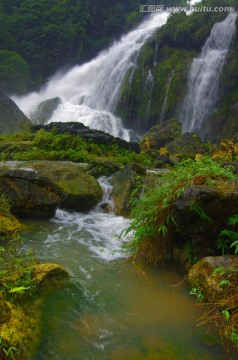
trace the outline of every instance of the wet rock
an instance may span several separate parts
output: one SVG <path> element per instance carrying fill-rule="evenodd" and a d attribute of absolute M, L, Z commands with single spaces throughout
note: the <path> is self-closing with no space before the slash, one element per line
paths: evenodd
<path fill-rule="evenodd" d="M 65 281 L 69 279 L 69 275 L 65 268 L 57 264 L 37 264 L 33 266 L 33 269 L 31 274 L 32 282 L 37 285 L 38 288 L 43 289 L 47 289 L 50 287 L 54 287 L 58 285 L 62 285 Z"/>
<path fill-rule="evenodd" d="M 201 139 L 198 134 L 194 133 L 183 133 L 181 136 L 170 142 L 166 144 L 166 149 L 172 154 L 177 154 L 188 155 L 193 156 L 199 153 L 205 153 L 206 151 L 203 144 Z"/>
<path fill-rule="evenodd" d="M 203 298 L 204 300 L 222 304 L 222 300 L 227 298 L 228 295 L 232 297 L 232 294 L 237 293 L 238 278 L 237 274 L 238 270 L 238 256 L 233 256 L 226 255 L 222 256 L 210 257 L 205 257 L 192 267 L 189 271 L 189 282 L 192 287 L 197 289 Z"/>
<path fill-rule="evenodd" d="M 89 174 L 97 178 L 101 176 L 110 176 L 121 170 L 121 166 L 118 164 L 114 162 L 106 160 L 101 160 L 103 161 L 98 161 L 90 163 L 87 170 L 88 174 Z"/>
<path fill-rule="evenodd" d="M 143 149 L 143 144 L 145 141 L 149 143 L 147 145 L 150 150 L 158 150 L 163 147 L 166 147 L 166 144 L 170 143 L 172 141 L 181 136 L 182 132 L 182 128 L 181 124 L 178 120 L 174 119 L 171 119 L 165 123 L 156 125 L 154 126 L 147 132 L 142 140 L 141 146 Z"/>
<path fill-rule="evenodd" d="M 58 97 L 54 97 L 56 98 L 49 99 L 42 102 L 38 105 L 36 110 L 33 114 L 33 118 L 35 119 L 35 123 L 39 123 L 44 124 L 51 118 L 53 113 L 61 102 L 61 99 Z"/>
<path fill-rule="evenodd" d="M 217 255 L 217 240 L 221 231 L 228 227 L 227 223 L 229 218 L 230 217 L 238 212 L 238 189 L 236 183 L 230 182 L 222 182 L 221 184 L 216 186 L 196 185 L 192 186 L 185 190 L 183 194 L 175 201 L 172 213 L 176 222 L 175 229 L 174 253 L 179 253 L 178 249 L 188 251 L 184 248 L 189 244 L 190 247 L 189 254 L 192 258 L 201 258 L 208 255 Z"/>
<path fill-rule="evenodd" d="M 69 133 L 73 135 L 78 135 L 87 141 L 93 141 L 95 144 L 114 145 L 139 153 L 140 149 L 139 144 L 125 141 L 119 138 L 116 138 L 109 134 L 102 131 L 91 129 L 83 124 L 82 123 L 74 122 L 60 123 L 62 122 L 55 122 L 47 125 L 37 125 L 32 128 L 32 131 L 37 131 L 41 129 L 50 132 L 55 131 L 61 134 L 65 133 Z"/>
<path fill-rule="evenodd" d="M 4 134 L 5 133 L 13 133 L 19 130 L 23 124 L 28 124 L 30 126 L 31 122 L 26 116 L 18 107 L 13 100 L 6 95 L 1 91 L 0 92 L 0 133 Z"/>
<path fill-rule="evenodd" d="M 21 230 L 22 227 L 18 220 L 12 215 L 6 216 L 4 213 L 3 215 L 0 211 L 0 236 L 3 236 L 8 238 L 17 233 Z"/>
<path fill-rule="evenodd" d="M 8 169 L 3 167 L 0 171 L 0 187 L 2 191 L 9 199 L 12 206 L 12 213 L 17 216 L 23 216 L 41 218 L 50 218 L 54 216 L 56 209 L 60 202 L 62 195 L 62 193 L 58 186 L 44 176 L 38 174 L 32 170 L 14 169 Z"/>
<path fill-rule="evenodd" d="M 32 267 L 26 268 L 25 272 L 28 274 L 31 273 L 31 281 L 32 287 L 27 287 L 26 291 L 21 293 L 16 293 L 16 296 L 20 297 L 21 301 L 15 301 L 19 298 L 10 299 L 6 299 L 2 293 L 0 293 L 0 336 L 2 343 L 7 349 L 11 346 L 16 348 L 18 352 L 19 358 L 28 360 L 32 359 L 32 355 L 40 339 L 41 327 L 41 313 L 40 308 L 44 299 L 44 289 L 54 288 L 65 284 L 69 277 L 68 273 L 62 266 L 55 264 L 37 264 Z M 9 283 L 11 288 L 12 281 L 16 285 L 18 277 L 24 276 L 24 269 L 7 278 L 3 279 L 4 283 Z M 4 358 L 0 348 L 0 359 Z M 23 305 L 27 302 L 27 306 Z M 0 286 L 2 285 L 0 281 Z"/>
<path fill-rule="evenodd" d="M 69 162 L 47 161 L 33 161 L 26 164 L 34 169 L 40 174 L 43 175 L 59 187 L 63 194 L 60 204 L 60 207 L 83 212 L 91 210 L 94 207 L 101 201 L 103 194 L 100 185 L 96 179 L 85 172 L 79 164 Z"/>
<path fill-rule="evenodd" d="M 156 159 L 155 163 L 155 167 L 158 168 L 163 168 L 167 165 L 172 166 L 173 164 L 173 163 L 168 155 L 159 155 Z"/>
<path fill-rule="evenodd" d="M 124 167 L 124 169 L 118 172 L 114 175 L 112 179 L 112 183 L 113 187 L 112 196 L 115 206 L 114 210 L 116 215 L 128 215 L 130 211 L 130 206 L 129 202 L 131 195 L 132 191 L 137 188 L 141 184 L 143 183 L 143 178 L 141 177 L 146 175 L 146 170 L 136 164 L 132 164 Z"/>

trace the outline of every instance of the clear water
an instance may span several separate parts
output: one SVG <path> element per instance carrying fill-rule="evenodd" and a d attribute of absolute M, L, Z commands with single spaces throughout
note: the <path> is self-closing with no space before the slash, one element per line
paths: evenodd
<path fill-rule="evenodd" d="M 119 234 L 127 224 L 127 220 L 121 217 L 117 217 L 113 214 L 101 213 L 99 207 L 89 214 L 71 213 L 61 210 L 57 212 L 56 217 L 48 221 L 25 221 L 25 235 L 27 239 L 27 247 L 34 248 L 41 262 L 54 262 L 65 266 L 72 276 L 70 283 L 66 288 L 56 290 L 47 295 L 42 306 L 42 334 L 39 345 L 32 360 L 126 360 L 155 359 L 168 360 L 235 359 L 236 357 L 225 353 L 222 347 L 206 334 L 204 329 L 196 327 L 196 321 L 202 313 L 194 304 L 194 298 L 188 294 L 188 285 L 184 282 L 178 286 L 174 286 L 183 280 L 185 274 L 179 271 L 174 264 L 168 264 L 164 267 L 151 268 L 146 270 L 147 280 L 139 277 L 132 265 L 125 261 L 127 254 L 121 248 L 121 243 L 113 234 Z"/>

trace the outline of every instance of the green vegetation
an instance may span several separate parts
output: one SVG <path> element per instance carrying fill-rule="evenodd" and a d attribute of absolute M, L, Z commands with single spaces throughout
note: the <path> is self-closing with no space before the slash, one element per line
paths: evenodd
<path fill-rule="evenodd" d="M 2 193 L 0 196 L 0 294 L 4 295 L 4 297 L 12 299 L 18 294 L 22 293 L 30 288 L 30 275 L 24 270 L 36 263 L 35 258 L 32 253 L 22 254 L 21 251 L 22 240 L 18 233 L 21 229 L 21 226 L 17 219 L 11 214 L 11 206 L 7 198 Z M 23 275 L 22 271 L 24 271 Z"/>
<path fill-rule="evenodd" d="M 238 303 L 237 282 L 238 270 L 237 266 L 226 267 L 220 266 L 215 268 L 210 277 L 210 283 L 214 285 L 207 289 L 196 287 L 191 289 L 190 294 L 195 295 L 199 304 L 204 306 L 204 313 L 199 320 L 199 325 L 209 324 L 210 328 L 216 327 L 220 335 L 222 344 L 229 350 L 232 344 L 238 351 Z"/>
<path fill-rule="evenodd" d="M 23 1 L 15 0 L 2 0 L 0 6 L 0 21 L 1 25 L 0 36 L 0 52 L 4 52 L 7 63 L 0 62 L 0 85 L 7 93 L 16 92 L 24 92 L 31 87 L 44 83 L 49 76 L 56 72 L 59 68 L 63 68 L 87 61 L 112 42 L 130 29 L 138 24 L 144 14 L 139 11 L 141 3 L 137 0 L 118 0 L 114 2 L 107 0 L 50 0 L 27 0 Z M 177 1 L 173 0 L 166 0 L 163 4 L 185 4 L 184 0 Z M 160 4 L 160 0 L 146 2 L 153 4 Z M 20 66 L 25 72 L 19 72 Z M 15 77 L 15 84 L 11 79 Z M 13 53 L 15 58 L 13 63 Z M 28 76 L 30 71 L 30 80 Z"/>
<path fill-rule="evenodd" d="M 152 161 L 150 157 L 143 153 L 137 154 L 113 144 L 108 146 L 104 145 L 97 145 L 92 142 L 87 142 L 78 136 L 67 134 L 60 134 L 48 132 L 42 129 L 35 133 L 28 131 L 21 134 L 17 134 L 5 136 L 2 135 L 0 139 L 0 147 L 2 147 L 2 151 L 0 156 L 0 160 L 65 160 L 75 162 L 82 162 L 86 163 L 98 160 L 102 160 L 106 159 L 117 162 L 120 164 L 127 164 L 133 162 L 148 166 L 152 166 Z"/>
<path fill-rule="evenodd" d="M 220 233 L 220 237 L 217 241 L 217 247 L 221 250 L 223 255 L 229 253 L 231 248 L 233 250 L 235 255 L 237 255 L 238 253 L 238 232 L 230 229 L 225 229 Z M 238 215 L 235 215 L 228 219 L 228 225 L 234 226 L 238 224 Z"/>
<path fill-rule="evenodd" d="M 123 118 L 125 124 L 140 133 L 144 133 L 159 120 L 164 121 L 176 117 L 187 90 L 188 72 L 192 59 L 200 54 L 202 47 L 209 36 L 212 28 L 215 23 L 222 20 L 227 16 L 227 12 L 195 12 L 189 16 L 184 12 L 172 14 L 167 22 L 149 41 L 145 43 L 138 59 L 138 63 L 134 70 L 130 69 L 124 79 L 116 113 Z M 232 137 L 234 133 L 238 132 L 237 121 L 237 110 L 236 105 L 237 101 L 238 57 L 238 39 L 236 35 L 226 63 L 223 69 L 220 83 L 221 95 L 218 105 L 211 116 L 211 121 L 216 123 L 216 127 L 211 126 L 211 131 L 208 136 L 215 139 L 222 132 L 221 139 L 227 136 Z M 199 6 L 215 7 L 219 6 L 224 7 L 224 1 L 204 0 Z M 228 0 L 225 6 L 238 6 L 237 0 Z M 153 84 L 148 80 L 153 75 Z M 163 109 L 163 113 L 161 118 L 161 109 Z M 167 100 L 164 107 L 165 97 Z"/>
<path fill-rule="evenodd" d="M 231 168 L 222 166 L 208 157 L 199 157 L 194 160 L 187 160 L 183 161 L 177 165 L 169 172 L 164 174 L 157 182 L 157 186 L 151 189 L 147 189 L 146 194 L 142 199 L 134 198 L 132 204 L 133 209 L 131 214 L 132 218 L 131 223 L 125 233 L 133 232 L 133 237 L 129 245 L 135 255 L 142 255 L 147 262 L 151 264 L 164 260 L 172 237 L 175 221 L 172 215 L 172 207 L 177 198 L 190 186 L 194 184 L 196 185 L 207 184 L 212 185 L 215 180 L 226 180 L 235 178 Z M 199 209 L 200 213 L 201 216 L 201 209 Z"/>

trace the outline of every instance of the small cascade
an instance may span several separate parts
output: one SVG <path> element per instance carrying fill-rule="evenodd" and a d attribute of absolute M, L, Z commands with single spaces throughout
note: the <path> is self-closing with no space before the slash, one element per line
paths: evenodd
<path fill-rule="evenodd" d="M 103 192 L 103 198 L 101 202 L 96 206 L 95 211 L 98 212 L 105 212 L 113 214 L 114 212 L 114 203 L 112 198 L 111 195 L 113 189 L 112 182 L 112 177 L 101 176 L 98 180 Z"/>
<path fill-rule="evenodd" d="M 126 88 L 123 98 L 122 102 L 123 104 L 123 110 L 126 111 L 127 109 L 130 95 L 132 82 L 134 75 L 134 71 L 135 73 L 136 66 L 133 66 L 131 70 L 131 72 L 129 76 L 126 84 Z"/>
<path fill-rule="evenodd" d="M 153 66 L 155 67 L 157 64 L 157 59 L 158 47 L 158 43 L 156 43 L 155 48 L 154 55 L 154 59 Z"/>
<path fill-rule="evenodd" d="M 194 59 L 189 72 L 188 87 L 188 91 L 183 103 L 179 116 L 179 119 L 183 126 L 183 130 L 186 132 L 197 132 L 202 136 L 206 136 L 203 132 L 204 122 L 211 113 L 214 108 L 219 96 L 219 83 L 220 75 L 228 53 L 236 28 L 236 21 L 237 13 L 232 12 L 221 22 L 219 22 L 214 25 L 209 38 L 207 40 L 202 50 L 200 57 Z"/>
<path fill-rule="evenodd" d="M 150 109 L 151 101 L 151 95 L 153 90 L 154 84 L 154 80 L 153 75 L 150 69 L 149 71 L 145 81 L 145 85 L 147 90 L 149 99 L 148 100 L 146 112 L 148 113 Z"/>
<path fill-rule="evenodd" d="M 166 109 L 166 108 L 168 97 L 169 92 L 172 79 L 174 74 L 174 70 L 173 69 L 170 75 L 169 75 L 167 84 L 166 89 L 165 96 L 163 104 L 161 113 L 160 118 L 160 122 L 161 124 L 164 120 Z"/>

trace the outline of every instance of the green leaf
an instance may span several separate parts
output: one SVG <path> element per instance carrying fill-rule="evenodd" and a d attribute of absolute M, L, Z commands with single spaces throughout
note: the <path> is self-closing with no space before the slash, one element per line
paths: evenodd
<path fill-rule="evenodd" d="M 228 322 L 230 318 L 230 314 L 228 310 L 224 310 L 223 309 L 222 314 L 226 319 L 227 323 Z"/>
<path fill-rule="evenodd" d="M 9 293 L 24 292 L 24 291 L 29 289 L 32 287 L 30 286 L 28 287 L 22 286 L 18 287 L 15 287 L 10 290 Z"/>
<path fill-rule="evenodd" d="M 228 280 L 223 280 L 217 285 L 220 286 L 229 285 L 230 283 L 230 281 Z"/>

